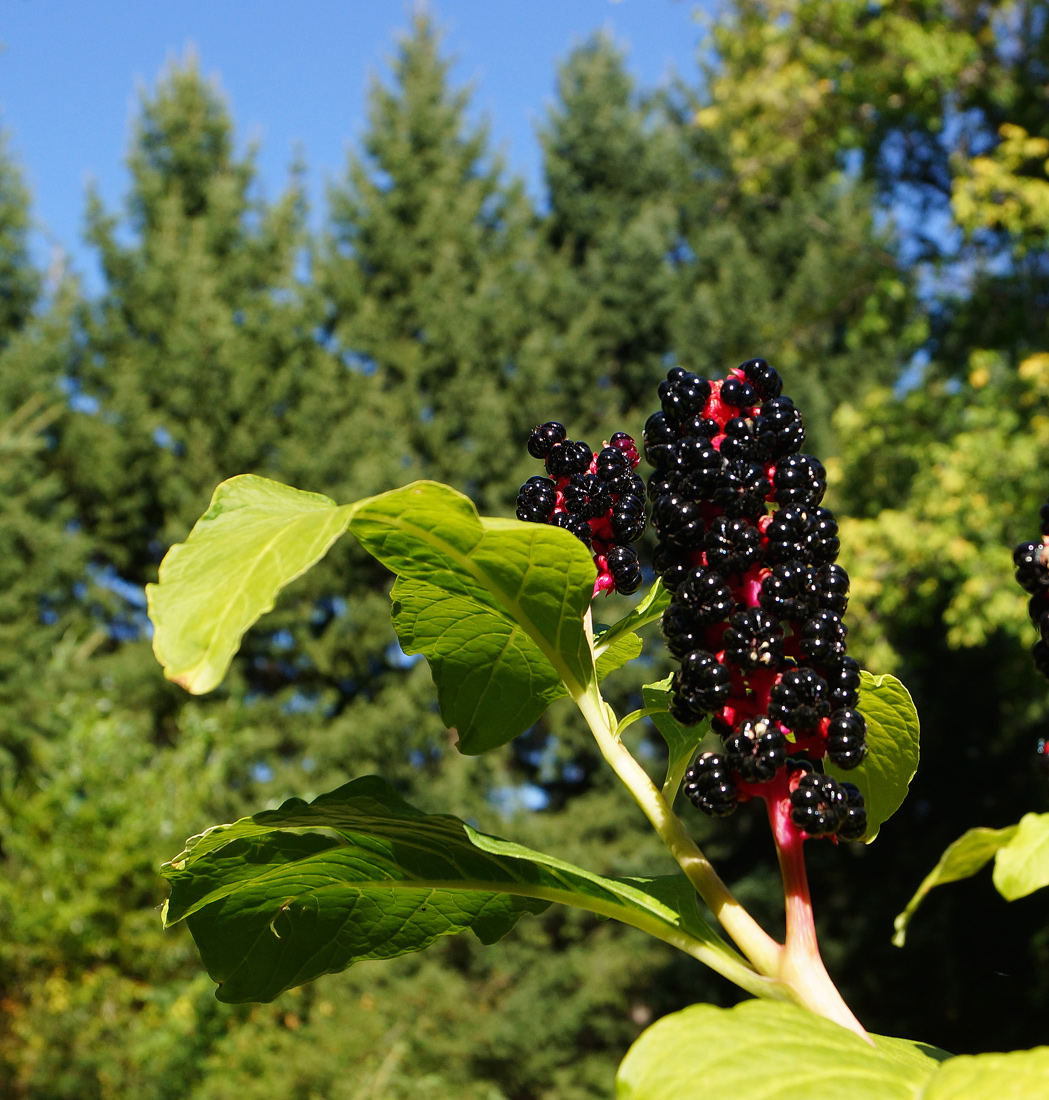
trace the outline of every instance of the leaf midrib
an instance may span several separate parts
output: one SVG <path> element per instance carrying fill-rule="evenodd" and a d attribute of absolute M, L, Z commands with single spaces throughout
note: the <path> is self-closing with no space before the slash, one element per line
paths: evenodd
<path fill-rule="evenodd" d="M 312 895 L 329 890 L 428 889 L 462 893 L 484 893 L 531 897 L 586 909 L 602 915 L 615 916 L 618 910 L 642 912 L 692 939 L 696 939 L 680 922 L 680 917 L 669 907 L 635 887 L 610 880 L 600 880 L 580 869 L 550 867 L 537 861 L 536 866 L 560 877 L 563 873 L 580 874 L 583 879 L 615 900 L 606 903 L 566 883 L 563 887 L 543 886 L 514 879 L 507 881 L 485 881 L 464 876 L 461 880 L 408 878 L 379 878 L 333 883 L 303 891 Z M 186 919 L 211 904 L 232 896 L 242 889 L 256 888 L 286 872 L 292 864 L 280 863 L 253 876 L 217 887 L 195 902 L 178 920 Z M 348 841 L 343 842 L 295 862 L 303 864 L 322 859 L 336 848 L 353 849 L 358 846 Z M 432 854 L 433 848 L 408 840 L 397 842 L 424 855 Z M 458 866 L 453 858 L 443 853 L 441 859 Z M 492 854 L 476 848 L 478 855 L 493 858 Z M 593 904 L 581 905 L 574 899 L 588 899 Z M 362 848 L 362 854 L 376 855 Z M 612 887 L 625 887 L 622 893 Z"/>

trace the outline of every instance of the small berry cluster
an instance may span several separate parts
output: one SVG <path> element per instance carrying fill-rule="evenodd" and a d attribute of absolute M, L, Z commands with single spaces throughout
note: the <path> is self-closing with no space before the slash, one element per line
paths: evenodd
<path fill-rule="evenodd" d="M 1014 552 L 1013 558 L 1016 569 L 1016 580 L 1024 590 L 1030 594 L 1028 609 L 1031 620 L 1039 630 L 1040 640 L 1031 648 L 1036 669 L 1049 680 L 1049 500 L 1040 507 L 1040 529 L 1041 539 L 1020 544 Z"/>
<path fill-rule="evenodd" d="M 633 471 L 641 459 L 631 436 L 618 431 L 596 455 L 585 442 L 568 440 L 564 425 L 550 421 L 534 428 L 527 443 L 529 453 L 535 458 L 544 460 L 549 477 L 533 476 L 521 487 L 517 502 L 517 517 L 524 521 L 552 524 L 569 530 L 592 550 L 598 573 L 594 593 L 614 590 L 625 595 L 636 591 L 642 583 L 642 572 L 636 551 L 630 544 L 640 539 L 646 527 L 644 480 Z"/>
<path fill-rule="evenodd" d="M 859 789 L 816 770 L 812 763 L 827 757 L 840 768 L 856 767 L 866 755 L 866 724 L 858 709 L 859 666 L 846 655 L 844 615 L 848 601 L 849 576 L 835 561 L 839 547 L 835 517 L 820 505 L 826 488 L 825 470 L 815 457 L 798 453 L 805 437 L 801 415 L 782 390 L 780 375 L 763 360 L 755 359 L 730 372 L 725 381 L 710 381 L 676 367 L 658 387 L 662 409 L 647 420 L 644 436 L 645 457 L 655 469 L 648 485 L 653 525 L 660 539 L 653 564 L 673 599 L 661 622 L 669 652 L 682 663 L 673 678 L 671 713 L 682 724 L 694 725 L 708 714 L 724 742 L 725 754 L 703 753 L 686 774 L 685 791 L 697 807 L 712 816 L 725 816 L 749 798 L 789 798 L 791 821 L 803 835 L 858 839 L 866 830 L 866 815 Z"/>

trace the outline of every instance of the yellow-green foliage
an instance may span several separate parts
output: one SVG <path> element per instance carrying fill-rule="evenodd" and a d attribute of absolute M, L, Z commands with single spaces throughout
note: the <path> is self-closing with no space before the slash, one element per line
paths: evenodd
<path fill-rule="evenodd" d="M 842 560 L 853 578 L 849 617 L 853 638 L 873 668 L 895 668 L 900 661 L 890 639 L 912 626 L 942 619 L 950 647 L 979 647 L 1000 629 L 1026 642 L 1033 641 L 1022 593 L 1013 578 L 1011 550 L 1021 540 L 1037 537 L 1037 508 L 1049 493 L 1049 354 L 1030 355 L 1015 371 L 995 353 L 973 353 L 969 381 L 956 392 L 941 384 L 928 386 L 900 400 L 884 389 L 872 393 L 863 404 L 840 409 L 835 422 L 842 442 L 842 457 L 830 467 L 837 490 L 862 513 L 841 519 Z M 921 425 L 936 420 L 936 431 L 926 434 Z"/>
<path fill-rule="evenodd" d="M 1003 124 L 999 131 L 1001 142 L 990 155 L 963 160 L 952 190 L 952 208 L 959 225 L 971 233 L 981 229 L 1000 229 L 1014 236 L 1014 248 L 1022 254 L 1032 247 L 1045 246 L 1049 227 L 1049 139 L 1029 134 L 1023 127 L 1013 124 Z"/>

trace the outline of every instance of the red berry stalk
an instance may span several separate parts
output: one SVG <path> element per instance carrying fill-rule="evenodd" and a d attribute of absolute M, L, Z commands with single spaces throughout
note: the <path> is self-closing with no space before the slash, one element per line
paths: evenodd
<path fill-rule="evenodd" d="M 550 422 L 535 427 L 527 443 L 530 455 L 544 460 L 549 477 L 535 476 L 522 486 L 517 501 L 517 517 L 524 521 L 552 524 L 569 530 L 591 549 L 598 572 L 593 596 L 602 591 L 629 594 L 639 589 L 643 576 L 636 552 L 630 544 L 640 538 L 645 528 L 645 483 L 634 471 L 640 460 L 633 438 L 617 431 L 596 455 L 585 442 L 569 440 L 563 424 Z"/>

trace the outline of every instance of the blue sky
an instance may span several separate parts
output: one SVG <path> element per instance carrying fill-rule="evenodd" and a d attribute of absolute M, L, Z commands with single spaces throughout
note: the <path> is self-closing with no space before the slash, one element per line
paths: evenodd
<path fill-rule="evenodd" d="M 372 76 L 386 77 L 397 34 L 407 26 L 414 5 L 404 0 L 0 0 L 0 121 L 31 188 L 39 231 L 34 246 L 42 263 L 56 247 L 70 253 L 74 267 L 96 285 L 94 261 L 81 242 L 85 188 L 93 180 L 110 208 L 121 202 L 128 183 L 123 160 L 140 89 L 153 87 L 167 61 L 195 48 L 205 73 L 216 75 L 228 99 L 242 148 L 250 139 L 260 143 L 259 165 L 263 191 L 271 197 L 281 190 L 296 149 L 304 154 L 315 219 L 323 213 L 325 184 L 343 173 L 347 153 L 364 129 L 367 87 Z M 697 80 L 698 0 L 432 0 L 427 6 L 445 32 L 444 47 L 456 60 L 452 81 L 474 86 L 474 115 L 488 119 L 494 144 L 503 150 L 510 169 L 523 175 L 534 196 L 542 191 L 536 130 L 554 96 L 556 63 L 594 30 L 607 29 L 627 52 L 630 69 L 642 85 L 652 87 L 674 73 Z"/>

